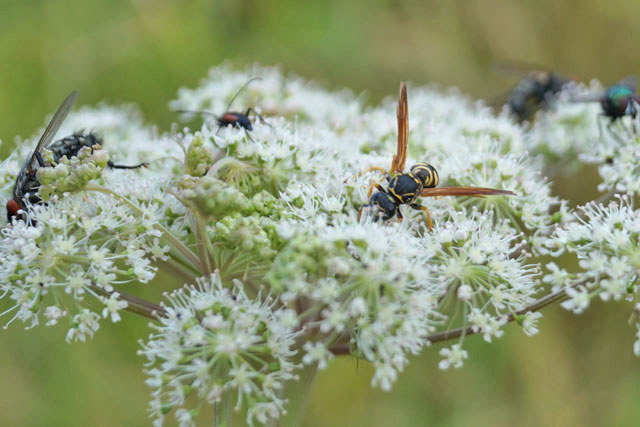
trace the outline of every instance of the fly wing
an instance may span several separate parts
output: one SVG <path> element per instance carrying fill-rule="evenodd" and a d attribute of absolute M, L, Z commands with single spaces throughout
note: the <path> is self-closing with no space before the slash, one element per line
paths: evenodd
<path fill-rule="evenodd" d="M 397 147 L 397 151 L 393 158 L 391 170 L 400 174 L 403 172 L 406 160 L 406 155 L 408 140 L 408 109 L 407 90 L 405 82 L 401 82 L 400 87 L 399 98 L 397 110 L 398 136 Z"/>
<path fill-rule="evenodd" d="M 552 71 L 547 67 L 537 64 L 519 60 L 506 60 L 502 61 L 499 61 L 493 65 L 492 69 L 502 74 L 508 74 L 523 77 L 527 77 L 530 73 L 535 72 L 551 73 Z"/>
<path fill-rule="evenodd" d="M 430 197 L 453 196 L 482 197 L 496 195 L 516 195 L 512 191 L 481 187 L 440 187 L 438 188 L 426 188 L 421 191 L 420 197 Z"/>
<path fill-rule="evenodd" d="M 572 102 L 579 102 L 583 103 L 588 102 L 599 102 L 603 101 L 606 97 L 606 96 L 605 92 L 595 92 L 597 93 L 586 94 L 584 95 L 574 96 L 569 100 Z"/>
<path fill-rule="evenodd" d="M 26 164 L 28 169 L 31 169 L 36 158 L 36 154 L 41 150 L 49 145 L 55 136 L 61 125 L 63 123 L 71 109 L 78 95 L 78 91 L 74 90 L 63 102 L 56 112 L 46 128 L 32 154 L 30 158 Z"/>
<path fill-rule="evenodd" d="M 631 76 L 627 76 L 615 84 L 623 85 L 627 86 L 632 89 L 633 92 L 635 92 L 637 88 L 638 84 L 638 80 L 637 76 L 633 75 L 629 75 Z"/>

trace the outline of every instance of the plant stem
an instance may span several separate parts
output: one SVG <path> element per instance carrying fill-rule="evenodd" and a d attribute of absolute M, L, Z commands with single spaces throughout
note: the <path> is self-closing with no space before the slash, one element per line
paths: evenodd
<path fill-rule="evenodd" d="M 163 307 L 140 298 L 122 292 L 118 290 L 108 291 L 94 284 L 90 285 L 90 289 L 97 294 L 107 297 L 111 297 L 111 294 L 118 293 L 118 299 L 125 301 L 128 303 L 127 307 L 123 310 L 154 320 L 158 320 L 158 317 L 166 316 L 167 312 Z"/>
<path fill-rule="evenodd" d="M 535 312 L 555 302 L 560 302 L 565 300 L 569 297 L 566 293 L 567 289 L 577 287 L 585 282 L 579 282 L 563 289 L 549 294 L 537 300 L 530 305 L 516 312 L 510 314 L 506 316 L 507 322 L 512 322 L 519 316 L 526 314 L 528 312 Z M 431 335 L 425 338 L 431 343 L 434 343 L 458 338 L 463 335 L 468 336 L 477 333 L 471 326 L 465 328 L 459 328 L 445 331 Z M 346 355 L 350 354 L 350 348 L 348 344 L 342 343 L 338 343 L 329 349 L 335 355 Z"/>
<path fill-rule="evenodd" d="M 163 225 L 157 223 L 152 226 L 162 233 L 164 238 L 177 250 L 189 260 L 197 270 L 198 269 L 203 272 L 204 268 L 197 256 L 178 239 L 169 232 Z M 127 198 L 120 195 L 107 188 L 96 185 L 86 186 L 83 190 L 98 192 L 109 195 L 123 202 L 137 214 L 142 215 L 143 211 Z"/>

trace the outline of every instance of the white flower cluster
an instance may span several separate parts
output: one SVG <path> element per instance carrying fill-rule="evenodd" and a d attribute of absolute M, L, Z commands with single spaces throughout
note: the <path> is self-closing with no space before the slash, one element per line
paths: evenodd
<path fill-rule="evenodd" d="M 157 267 L 152 265 L 152 260 L 165 250 L 157 238 L 162 234 L 152 229 L 141 231 L 139 219 L 128 209 L 120 205 L 113 198 L 100 194 L 92 194 L 90 198 L 83 194 L 75 194 L 58 200 L 55 204 L 30 206 L 30 217 L 37 224 L 31 227 L 20 221 L 3 229 L 0 244 L 0 273 L 2 288 L 16 304 L 11 308 L 16 312 L 9 322 L 16 318 L 33 326 L 38 324 L 40 316 L 44 315 L 51 321 L 65 311 L 64 295 L 67 294 L 78 301 L 83 301 L 85 294 L 99 299 L 102 294 L 97 288 L 110 292 L 114 286 L 129 282 L 147 283 L 154 277 Z M 84 329 L 73 326 L 75 330 L 68 338 L 84 340 Z M 118 321 L 120 316 L 111 316 L 113 321 Z"/>
<path fill-rule="evenodd" d="M 582 162 L 594 155 L 586 141 L 598 138 L 597 113 L 591 104 L 572 104 L 541 113 L 531 130 L 454 91 L 442 92 L 434 88 L 410 88 L 408 149 L 405 171 L 418 162 L 428 162 L 438 169 L 441 186 L 480 186 L 513 191 L 516 195 L 469 198 L 445 197 L 416 200 L 429 210 L 435 227 L 427 229 L 424 212 L 400 205 L 404 220 L 375 221 L 367 202 L 370 184 L 388 185 L 380 171 L 361 173 L 369 167 L 389 167 L 397 147 L 396 99 L 387 99 L 378 107 L 367 107 L 348 91 L 330 92 L 294 76 L 285 76 L 276 68 L 254 67 L 238 72 L 225 65 L 213 69 L 198 88 L 180 90 L 172 110 L 205 110 L 220 117 L 236 94 L 231 110 L 244 114 L 250 106 L 262 116 L 249 112 L 252 128 L 222 127 L 208 119 L 197 129 L 158 135 L 131 106 L 84 108 L 71 114 L 59 133 L 64 136 L 85 128 L 103 137 L 102 150 L 84 151 L 68 165 L 101 164 L 75 186 L 63 186 L 60 175 L 41 167 L 42 191 L 53 188 L 46 203 L 28 205 L 28 222 L 0 220 L 0 293 L 12 301 L 9 323 L 16 318 L 35 326 L 43 315 L 50 326 L 66 315 L 71 319 L 68 341 L 84 341 L 98 330 L 100 317 L 120 321 L 123 309 L 158 320 L 141 352 L 149 361 L 149 384 L 155 389 L 151 407 L 158 426 L 172 408 L 180 425 L 194 425 L 201 404 L 222 402 L 233 393 L 237 407 L 247 412 L 247 423 L 266 423 L 286 412 L 283 388 L 302 364 L 326 367 L 335 355 L 350 354 L 370 361 L 376 368 L 371 384 L 388 391 L 410 357 L 434 342 L 459 337 L 458 341 L 442 351 L 441 369 L 461 367 L 468 354 L 464 347 L 464 336 L 478 332 L 488 343 L 502 336 L 506 322 L 517 321 L 528 336 L 537 333 L 542 286 L 538 272 L 548 272 L 543 280 L 569 296 L 564 306 L 579 314 L 594 295 L 616 299 L 636 293 L 637 236 L 640 222 L 630 202 L 604 207 L 587 206 L 583 221 L 555 196 L 540 170 L 555 160 L 578 154 Z M 607 187 L 635 192 L 636 168 L 619 168 L 620 177 L 606 171 L 627 148 L 611 137 L 596 154 Z M 37 142 L 37 134 L 0 163 L 0 203 L 8 201 L 19 169 Z M 162 307 L 130 297 L 134 283 L 149 283 L 160 269 L 176 290 Z M 534 253 L 557 257 L 566 249 L 578 254 L 583 272 L 570 273 L 552 263 L 534 264 Z M 104 169 L 105 153 L 116 163 L 149 162 L 149 168 L 132 171 Z M 630 152 L 622 161 L 631 166 L 638 156 Z M 99 307 L 84 300 L 93 296 Z"/>
<path fill-rule="evenodd" d="M 161 239 L 166 231 L 158 220 L 166 217 L 174 210 L 177 215 L 184 211 L 165 190 L 167 178 L 161 176 L 161 170 L 176 160 L 159 160 L 158 151 L 151 148 L 152 131 L 143 125 L 135 109 L 129 106 L 120 108 L 101 106 L 94 109 L 84 108 L 71 114 L 60 130 L 64 135 L 78 132 L 81 127 L 88 128 L 103 139 L 103 149 L 92 151 L 86 148 L 70 159 L 65 158 L 55 167 L 38 168 L 37 175 L 40 184 L 40 196 L 50 203 L 28 206 L 29 224 L 22 221 L 6 224 L 6 215 L 0 216 L 2 227 L 0 238 L 0 287 L 15 303 L 6 314 L 13 312 L 8 322 L 18 319 L 34 327 L 44 314 L 48 325 L 55 324 L 60 316 L 72 316 L 71 328 L 66 339 L 83 341 L 99 328 L 100 310 L 85 299 L 87 295 L 105 306 L 104 316 L 115 322 L 121 319 L 117 311 L 126 307 L 123 301 L 113 302 L 113 288 L 131 282 L 146 283 L 153 279 L 158 268 L 155 262 L 168 259 L 169 246 Z M 0 201 L 3 205 L 9 199 L 21 164 L 17 159 L 30 156 L 39 136 L 20 143 L 16 152 L 0 163 L 4 174 L 0 176 Z M 140 172 L 104 170 L 109 151 L 114 159 L 157 159 L 150 169 L 159 172 L 140 178 Z M 167 141 L 165 155 L 180 150 L 176 143 Z M 184 220 L 175 220 L 172 226 L 176 234 L 184 225 Z M 80 305 L 68 304 L 67 298 L 74 298 Z M 162 141 L 156 141 L 155 148 L 162 147 Z M 43 155 L 46 159 L 49 153 L 45 149 Z"/>
<path fill-rule="evenodd" d="M 563 91 L 550 109 L 539 112 L 532 129 L 526 136 L 533 151 L 544 154 L 552 172 L 562 169 L 565 173 L 572 168 L 575 172 L 581 164 L 596 164 L 603 182 L 597 187 L 599 191 L 633 194 L 640 192 L 640 183 L 637 159 L 640 155 L 640 140 L 635 132 L 639 125 L 638 118 L 628 116 L 612 119 L 602 114 L 599 102 L 576 102 L 572 100 L 584 99 L 595 94 L 604 93 L 604 89 L 596 80 L 589 85 L 572 83 Z"/>
<path fill-rule="evenodd" d="M 597 102 L 572 102 L 572 99 L 579 99 L 593 93 L 600 93 L 604 90 L 598 82 L 594 81 L 589 85 L 570 82 L 549 108 L 538 112 L 536 119 L 526 137 L 528 145 L 532 151 L 542 153 L 550 164 L 561 166 L 566 169 L 570 167 L 576 168 L 580 164 L 578 160 L 584 155 L 592 156 L 597 147 L 603 145 L 600 139 L 600 128 L 598 124 L 598 117 L 601 113 L 601 107 Z M 608 133 L 602 135 L 607 142 L 611 142 Z M 602 126 L 606 126 L 605 119 Z"/>
<path fill-rule="evenodd" d="M 298 367 L 293 361 L 297 321 L 295 311 L 277 306 L 277 301 L 269 297 L 250 298 L 243 292 L 241 283 L 236 283 L 232 290 L 225 287 L 219 277 L 215 274 L 207 278 L 198 279 L 197 286 L 188 286 L 167 296 L 166 312 L 160 319 L 160 324 L 150 324 L 154 330 L 140 352 L 147 360 L 148 385 L 154 388 L 151 410 L 156 425 L 161 425 L 165 414 L 174 408 L 180 425 L 195 425 L 196 410 L 205 402 L 212 404 L 221 402 L 228 393 L 236 394 L 236 410 L 246 407 L 248 424 L 253 425 L 256 421 L 263 424 L 284 412 L 285 401 L 280 394 L 285 382 L 298 378 L 293 373 Z M 192 399 L 196 408 L 187 409 Z"/>
<path fill-rule="evenodd" d="M 605 206 L 591 203 L 581 208 L 583 215 L 580 221 L 571 223 L 556 231 L 547 243 L 558 254 L 566 250 L 578 257 L 581 272 L 570 273 L 554 264 L 550 267 L 551 272 L 543 279 L 557 288 L 568 287 L 567 292 L 569 299 L 562 303 L 563 307 L 577 314 L 582 313 L 589 306 L 592 299 L 598 296 L 602 301 L 617 300 L 636 301 L 640 287 L 637 282 L 640 271 L 640 211 L 634 209 L 633 201 L 625 195 Z"/>

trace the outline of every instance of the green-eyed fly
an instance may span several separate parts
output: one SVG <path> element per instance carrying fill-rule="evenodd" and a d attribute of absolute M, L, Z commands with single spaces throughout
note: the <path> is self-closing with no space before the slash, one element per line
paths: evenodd
<path fill-rule="evenodd" d="M 638 113 L 638 105 L 640 99 L 636 91 L 638 80 L 636 76 L 628 76 L 618 82 L 610 86 L 604 92 L 578 97 L 573 99 L 574 102 L 599 102 L 602 108 L 602 112 L 598 119 L 598 124 L 602 134 L 602 127 L 600 118 L 605 117 L 609 119 L 607 127 L 611 132 L 611 126 L 617 121 L 625 116 L 629 116 L 635 120 Z M 616 133 L 612 132 L 615 137 L 619 139 Z"/>

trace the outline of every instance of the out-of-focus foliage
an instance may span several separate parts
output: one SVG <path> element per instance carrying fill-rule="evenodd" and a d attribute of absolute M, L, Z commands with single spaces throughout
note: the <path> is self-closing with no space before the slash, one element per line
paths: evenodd
<path fill-rule="evenodd" d="M 30 136 L 72 88 L 80 89 L 80 105 L 103 101 L 137 103 L 150 121 L 167 124 L 177 118 L 165 107 L 181 85 L 194 86 L 210 66 L 230 58 L 237 67 L 254 62 L 277 65 L 335 87 L 347 86 L 373 100 L 394 91 L 400 79 L 457 86 L 467 93 L 491 99 L 505 94 L 514 79 L 491 71 L 491 63 L 506 59 L 524 59 L 585 80 L 596 77 L 606 84 L 640 69 L 632 35 L 640 17 L 640 7 L 632 0 L 610 2 L 533 0 L 463 1 L 352 1 L 348 2 L 244 1 L 93 0 L 89 2 L 54 0 L 39 2 L 4 0 L 0 3 L 0 140 L 0 156 L 6 155 L 15 135 Z M 514 330 L 490 348 L 480 337 L 469 338 L 467 350 L 473 355 L 462 370 L 443 372 L 437 369 L 438 352 L 426 352 L 401 375 L 392 394 L 370 388 L 371 366 L 345 358 L 317 376 L 303 424 L 310 426 L 337 425 L 533 425 L 636 425 L 640 415 L 640 364 L 631 352 L 633 332 L 619 327 L 627 316 L 609 304 L 578 317 L 558 308 L 545 311 L 544 332 L 531 340 Z M 145 409 L 149 394 L 140 368 L 143 359 L 135 355 L 138 339 L 146 335 L 145 320 L 104 329 L 90 345 L 61 344 L 66 327 L 38 328 L 27 334 L 15 327 L 0 334 L 0 426 L 149 425 Z M 594 195 L 580 192 L 599 181 L 593 172 L 582 171 L 580 177 L 561 175 L 554 180 L 556 192 L 579 203 Z M 151 300 L 163 283 L 161 277 L 146 289 Z"/>

